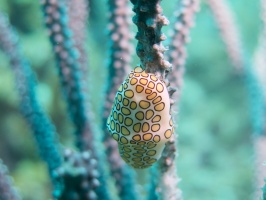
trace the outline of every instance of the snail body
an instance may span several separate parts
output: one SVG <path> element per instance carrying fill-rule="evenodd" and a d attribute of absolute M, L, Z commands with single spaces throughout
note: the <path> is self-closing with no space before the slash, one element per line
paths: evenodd
<path fill-rule="evenodd" d="M 136 67 L 126 78 L 119 88 L 116 94 L 111 112 L 107 121 L 107 128 L 112 137 L 118 142 L 119 152 L 125 162 L 135 168 L 141 169 L 149 167 L 160 158 L 166 142 L 169 140 L 173 133 L 173 124 L 170 112 L 170 101 L 168 92 L 165 83 L 157 78 L 154 74 L 145 72 L 141 67 Z"/>

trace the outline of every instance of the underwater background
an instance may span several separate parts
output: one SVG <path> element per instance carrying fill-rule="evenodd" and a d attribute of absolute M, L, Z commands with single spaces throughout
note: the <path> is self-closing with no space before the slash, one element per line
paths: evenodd
<path fill-rule="evenodd" d="M 256 118 L 256 113 L 250 113 L 250 102 L 245 79 L 232 65 L 209 6 L 203 1 L 200 9 L 195 18 L 195 27 L 191 29 L 190 41 L 187 47 L 187 54 L 186 69 L 181 97 L 179 103 L 176 133 L 178 134 L 177 150 L 178 154 L 177 161 L 178 175 L 181 179 L 179 186 L 182 191 L 184 199 L 191 200 L 252 200 L 257 187 L 255 179 L 256 165 L 254 138 L 252 124 Z M 0 157 L 8 167 L 11 175 L 14 179 L 14 183 L 25 200 L 41 200 L 51 198 L 52 187 L 50 182 L 45 163 L 41 160 L 29 127 L 19 110 L 19 97 L 15 87 L 15 78 L 10 69 L 8 59 L 4 53 L 0 50 Z M 38 81 L 36 88 L 37 98 L 55 125 L 61 142 L 65 146 L 74 148 L 74 129 L 68 116 L 66 103 L 62 97 L 54 56 L 43 20 L 39 1 L 29 0 L 0 0 L 0 11 L 6 13 L 9 17 L 10 22 L 17 30 L 23 53 L 30 63 Z M 104 104 L 104 98 L 105 80 L 107 76 L 108 48 L 109 41 L 107 35 L 107 1 L 99 0 L 91 1 L 91 6 L 87 24 L 86 48 L 89 62 L 88 86 L 96 123 L 101 123 L 101 110 Z M 241 36 L 239 40 L 243 43 L 247 57 L 252 58 L 259 42 L 259 34 L 262 29 L 260 0 L 235 0 L 228 2 L 234 13 Z M 175 0 L 166 0 L 161 3 L 164 14 L 171 20 L 174 10 Z M 133 54 L 131 65 L 132 70 L 139 62 L 137 56 Z M 163 33 L 168 34 L 171 25 L 163 28 Z M 136 27 L 132 24 L 132 35 L 135 35 Z M 133 39 L 134 49 L 137 41 Z M 167 46 L 167 40 L 163 43 Z"/>

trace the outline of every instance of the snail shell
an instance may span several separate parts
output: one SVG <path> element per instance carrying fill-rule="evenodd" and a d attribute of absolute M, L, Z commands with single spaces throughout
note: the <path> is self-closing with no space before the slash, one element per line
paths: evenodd
<path fill-rule="evenodd" d="M 170 101 L 168 92 L 165 83 L 157 78 L 154 74 L 145 72 L 141 67 L 136 67 L 126 78 L 117 91 L 114 101 L 112 109 L 107 121 L 107 127 L 112 137 L 118 142 L 119 152 L 125 162 L 135 168 L 141 169 L 149 167 L 160 158 L 166 142 L 169 140 L 173 133 L 173 124 L 170 112 Z"/>

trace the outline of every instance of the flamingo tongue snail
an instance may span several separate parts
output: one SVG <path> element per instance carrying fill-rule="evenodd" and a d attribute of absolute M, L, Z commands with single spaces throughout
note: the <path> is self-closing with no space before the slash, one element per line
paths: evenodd
<path fill-rule="evenodd" d="M 165 83 L 157 78 L 154 74 L 145 72 L 141 67 L 136 67 L 126 78 L 119 88 L 116 94 L 111 112 L 107 121 L 107 128 L 113 138 L 118 142 L 119 152 L 125 162 L 135 168 L 141 169 L 149 167 L 159 159 L 166 143 L 170 138 L 174 130 L 170 111 L 170 101 L 168 92 Z"/>

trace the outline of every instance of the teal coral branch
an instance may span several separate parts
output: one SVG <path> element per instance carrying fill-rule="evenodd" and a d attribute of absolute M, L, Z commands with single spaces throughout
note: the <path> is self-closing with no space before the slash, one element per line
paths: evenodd
<path fill-rule="evenodd" d="M 248 61 L 245 62 L 248 63 L 244 66 L 245 68 L 245 79 L 247 87 L 249 98 L 251 118 L 253 134 L 256 136 L 260 136 L 264 133 L 265 115 L 265 106 L 263 93 L 262 88 L 255 74 L 254 75 L 254 71 Z"/>
<path fill-rule="evenodd" d="M 46 0 L 42 2 L 43 11 L 45 18 L 45 22 L 48 29 L 51 43 L 52 43 L 55 54 L 63 91 L 67 101 L 68 109 L 70 113 L 71 118 L 76 128 L 77 141 L 77 145 L 80 149 L 84 150 L 88 148 L 92 148 L 92 136 L 90 132 L 91 129 L 88 117 L 88 114 L 90 110 L 86 104 L 86 96 L 84 92 L 85 83 L 82 77 L 81 68 L 81 64 L 79 61 L 80 56 L 80 52 L 75 46 L 73 38 L 73 31 L 69 27 L 69 18 L 67 14 L 67 10 L 66 1 L 62 0 L 58 0 L 47 1 Z"/>
<path fill-rule="evenodd" d="M 7 166 L 4 165 L 1 159 L 0 160 L 0 199 L 3 200 L 20 200 L 22 199 L 17 190 L 13 185 L 13 181 L 11 177 L 9 176 Z"/>
<path fill-rule="evenodd" d="M 260 1 L 261 8 L 260 17 L 261 15 L 261 20 L 263 23 L 263 27 L 260 36 L 259 40 L 254 57 L 254 62 L 256 72 L 256 76 L 259 80 L 260 84 L 263 88 L 264 101 L 264 105 L 265 105 L 266 99 L 266 83 L 265 79 L 266 65 L 266 59 L 265 55 L 266 49 L 266 2 L 263 0 Z M 260 137 L 256 137 L 255 139 L 255 143 L 257 163 L 257 178 L 256 180 L 257 184 L 257 188 L 260 192 L 259 191 L 255 197 L 256 198 L 261 198 L 261 196 L 263 200 L 266 200 L 266 193 L 265 164 L 262 165 L 263 162 L 265 162 L 265 138 L 266 138 L 265 131 L 265 126 L 264 129 Z M 264 185 L 265 186 L 261 189 L 262 185 Z M 264 108 L 264 112 L 265 114 L 265 110 Z M 264 177 L 264 181 L 262 180 Z"/>
<path fill-rule="evenodd" d="M 54 170 L 60 166 L 62 162 L 62 158 L 60 150 L 60 145 L 58 141 L 57 134 L 54 126 L 47 115 L 42 109 L 39 103 L 36 98 L 35 86 L 36 84 L 34 75 L 27 60 L 23 56 L 20 47 L 17 34 L 15 32 L 9 24 L 8 19 L 4 15 L 0 13 L 0 46 L 4 53 L 9 57 L 12 69 L 14 73 L 16 80 L 16 84 L 19 95 L 20 101 L 20 108 L 22 113 L 26 119 L 32 130 L 38 146 L 40 154 L 43 160 L 47 163 L 50 173 L 53 173 Z M 54 180 L 55 188 L 60 190 L 62 186 L 60 180 Z"/>
<path fill-rule="evenodd" d="M 222 38 L 226 46 L 229 57 L 233 65 L 239 72 L 243 73 L 246 83 L 246 87 L 248 92 L 250 107 L 250 116 L 252 124 L 253 134 L 257 136 L 263 133 L 265 119 L 264 112 L 265 108 L 264 103 L 263 90 L 259 83 L 259 81 L 255 74 L 254 70 L 254 66 L 250 63 L 250 58 L 246 52 L 244 46 L 241 42 L 241 35 L 238 30 L 236 21 L 232 11 L 226 1 L 222 0 L 207 0 L 210 7 L 218 27 L 220 30 Z"/>
<path fill-rule="evenodd" d="M 263 91 L 263 87 L 260 83 L 259 79 L 256 75 L 255 68 L 256 66 L 251 63 L 250 58 L 243 47 L 243 45 L 241 42 L 241 38 L 233 12 L 228 4 L 226 0 L 207 0 L 213 14 L 218 27 L 220 30 L 222 38 L 226 46 L 228 54 L 232 64 L 236 69 L 237 71 L 242 73 L 245 80 L 249 102 L 250 116 L 252 128 L 254 139 L 254 141 L 261 139 L 264 132 L 265 118 L 265 101 Z M 260 167 L 257 165 L 255 170 L 259 173 Z M 261 154 L 258 152 L 254 152 L 258 155 Z M 257 182 L 254 186 L 258 187 Z M 255 141 L 253 144 L 256 145 Z M 265 199 L 265 196 L 262 198 Z"/>
<path fill-rule="evenodd" d="M 106 151 L 109 163 L 112 176 L 114 177 L 120 198 L 124 200 L 132 200 L 137 199 L 137 193 L 135 187 L 134 181 L 135 179 L 133 170 L 128 167 L 120 157 L 117 146 L 117 144 L 109 134 L 106 128 L 106 124 L 108 116 L 111 110 L 112 105 L 117 90 L 121 83 L 123 82 L 124 78 L 130 69 L 130 65 L 132 48 L 130 42 L 131 38 L 130 29 L 130 23 L 129 21 L 130 13 L 127 0 L 116 1 L 114 0 L 108 0 L 109 12 L 108 37 L 109 35 L 109 58 L 108 65 L 107 90 L 106 97 L 103 114 L 103 118 L 104 142 L 106 147 Z"/>
<path fill-rule="evenodd" d="M 58 172 L 58 177 L 63 177 L 66 184 L 71 178 L 70 184 L 64 185 L 66 186 L 60 198 L 64 200 L 65 196 L 69 198 L 69 191 L 74 195 L 76 199 L 110 199 L 110 192 L 107 187 L 107 180 L 105 176 L 104 165 L 99 157 L 99 153 L 100 149 L 96 147 L 96 141 L 93 133 L 97 131 L 93 129 L 92 121 L 93 119 L 93 114 L 85 92 L 86 91 L 84 70 L 84 67 L 82 72 L 82 61 L 85 61 L 85 58 L 81 59 L 80 55 L 85 57 L 84 52 L 80 52 L 83 44 L 76 40 L 78 36 L 77 30 L 72 30 L 70 24 L 75 22 L 68 18 L 72 16 L 71 15 L 67 8 L 66 1 L 62 0 L 46 0 L 42 2 L 42 9 L 44 14 L 46 26 L 49 32 L 50 40 L 52 44 L 56 59 L 63 92 L 66 98 L 67 103 L 71 118 L 76 129 L 76 145 L 81 152 L 70 155 L 74 157 L 67 160 L 65 164 Z M 90 154 L 89 164 L 94 163 L 91 167 L 86 166 L 86 162 L 80 154 L 86 153 Z M 88 185 L 89 191 L 94 191 L 95 195 L 86 193 L 83 189 L 82 191 L 83 183 Z M 66 166 L 72 166 L 73 163 L 73 168 L 77 168 L 77 170 L 67 170 Z M 80 2 L 82 8 L 87 5 Z M 95 180 L 97 180 L 100 184 L 95 184 Z M 91 174 L 91 171 L 95 171 L 96 173 Z M 72 173 L 76 171 L 79 173 Z"/>
<path fill-rule="evenodd" d="M 97 167 L 97 160 L 93 156 L 92 151 L 74 152 L 66 148 L 64 156 L 65 161 L 62 167 L 57 170 L 58 176 L 63 176 L 64 178 L 65 187 L 64 190 L 59 198 L 61 200 L 73 200 L 71 199 L 80 200 L 91 200 L 102 199 L 102 197 L 105 199 L 107 198 L 103 196 L 98 195 L 96 191 L 99 187 L 101 183 L 100 183 L 99 179 L 100 175 L 98 170 L 94 167 Z"/>

